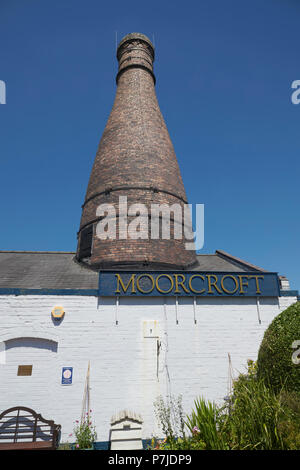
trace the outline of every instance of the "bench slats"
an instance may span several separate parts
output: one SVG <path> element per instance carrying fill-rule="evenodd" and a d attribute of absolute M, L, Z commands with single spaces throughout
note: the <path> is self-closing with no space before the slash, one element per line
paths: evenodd
<path fill-rule="evenodd" d="M 0 414 L 0 450 L 11 449 L 55 449 L 58 445 L 61 426 L 55 424 L 53 420 L 47 420 L 30 408 L 24 407 L 16 407 L 6 410 Z"/>
<path fill-rule="evenodd" d="M 31 433 L 31 436 L 27 434 L 19 433 L 18 432 L 16 439 L 19 440 L 23 438 L 27 439 L 32 438 L 33 438 L 33 433 Z M 40 435 L 36 435 L 36 439 L 48 440 L 52 440 L 52 436 L 46 436 L 42 434 Z M 14 439 L 15 437 L 11 435 L 0 435 L 0 440 Z"/>
<path fill-rule="evenodd" d="M 30 427 L 28 423 L 27 425 L 19 426 L 19 429 L 22 430 L 27 429 L 31 429 L 32 433 L 34 431 L 34 427 L 32 426 Z M 47 425 L 38 425 L 36 430 L 38 431 L 39 429 L 44 428 L 48 428 L 50 433 L 52 429 L 52 428 Z M 8 428 L 8 426 L 6 427 L 7 431 L 5 432 L 12 432 L 12 429 L 14 433 L 14 430 L 13 423 L 10 423 Z M 1 422 L 0 424 L 0 435 L 1 433 Z M 10 431 L 8 430 L 11 429 Z"/>
<path fill-rule="evenodd" d="M 0 450 L 30 450 L 34 449 L 39 450 L 46 449 L 50 449 L 54 448 L 52 442 L 48 442 L 46 441 L 40 442 L 25 442 L 5 443 L 0 443 Z"/>

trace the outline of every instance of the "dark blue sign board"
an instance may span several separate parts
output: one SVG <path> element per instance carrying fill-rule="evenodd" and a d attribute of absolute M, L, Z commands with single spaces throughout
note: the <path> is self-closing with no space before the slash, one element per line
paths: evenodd
<path fill-rule="evenodd" d="M 61 384 L 64 385 L 70 385 L 72 384 L 73 372 L 73 367 L 63 367 L 62 370 L 62 375 Z"/>
<path fill-rule="evenodd" d="M 265 272 L 206 272 L 194 271 L 190 272 L 168 271 L 103 271 L 99 273 L 99 296 L 199 296 L 212 297 L 216 296 L 255 297 L 276 297 L 280 296 L 280 292 L 279 281 L 277 273 Z"/>

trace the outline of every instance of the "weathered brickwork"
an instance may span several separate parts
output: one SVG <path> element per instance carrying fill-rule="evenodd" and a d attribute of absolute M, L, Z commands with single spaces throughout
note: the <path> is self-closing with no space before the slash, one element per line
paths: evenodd
<path fill-rule="evenodd" d="M 119 62 L 118 84 L 115 101 L 101 140 L 91 174 L 84 203 L 79 234 L 79 246 L 81 230 L 86 227 L 97 222 L 96 210 L 99 205 L 105 203 L 117 205 L 119 196 L 128 196 L 128 205 L 141 202 L 149 207 L 151 203 L 183 204 L 187 202 L 185 191 L 173 147 L 156 98 L 152 65 L 154 58 L 154 49 L 149 39 L 142 35 L 134 33 L 125 37 L 119 45 L 117 55 Z M 90 264 L 97 267 L 103 267 L 111 264 L 137 264 L 142 266 L 145 261 L 149 264 L 183 268 L 192 265 L 196 262 L 194 252 L 185 250 L 185 240 L 159 240 L 154 243 L 141 240 L 121 240 L 103 242 L 96 238 L 94 234 Z"/>

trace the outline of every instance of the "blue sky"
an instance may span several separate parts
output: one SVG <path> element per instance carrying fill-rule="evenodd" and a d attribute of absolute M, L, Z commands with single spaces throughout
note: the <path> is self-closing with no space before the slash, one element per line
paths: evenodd
<path fill-rule="evenodd" d="M 129 32 L 138 31 L 155 38 L 156 56 L 157 96 L 176 151 L 189 202 L 205 204 L 205 243 L 202 253 L 212 253 L 217 249 L 222 249 L 260 266 L 287 276 L 295 289 L 300 288 L 299 234 L 300 230 L 299 202 L 300 106 L 291 104 L 291 83 L 300 78 L 299 46 L 300 42 L 300 4 L 298 0 L 220 0 L 128 2 L 104 2 L 97 0 L 0 0 L 0 77 L 7 85 L 7 105 L 0 105 L 0 140 L 1 174 L 0 199 L 1 219 L 0 250 L 21 250 L 70 251 L 75 250 L 83 200 L 95 153 L 114 100 L 117 63 L 115 56 L 115 31 L 120 39 Z"/>

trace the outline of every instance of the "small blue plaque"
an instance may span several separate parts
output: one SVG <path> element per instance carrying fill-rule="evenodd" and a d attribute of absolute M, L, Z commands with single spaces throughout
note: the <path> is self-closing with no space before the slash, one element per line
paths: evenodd
<path fill-rule="evenodd" d="M 72 384 L 73 372 L 73 367 L 63 367 L 62 370 L 62 375 L 61 384 L 64 385 L 70 385 Z"/>

